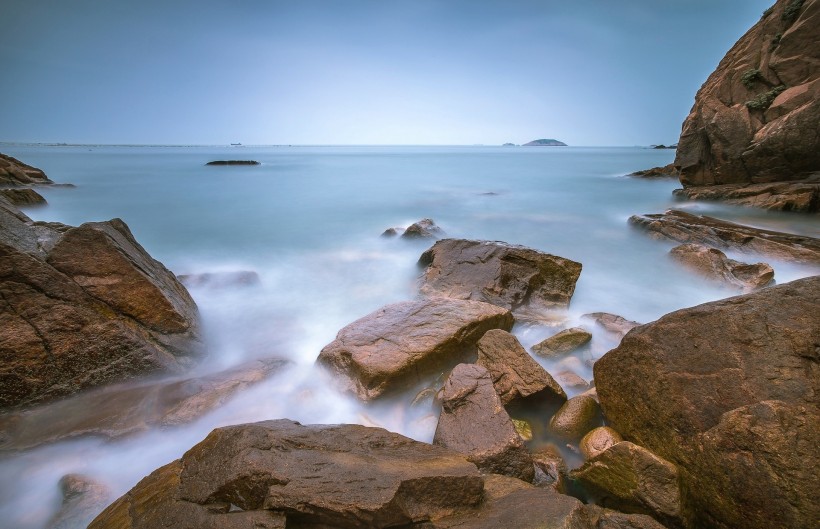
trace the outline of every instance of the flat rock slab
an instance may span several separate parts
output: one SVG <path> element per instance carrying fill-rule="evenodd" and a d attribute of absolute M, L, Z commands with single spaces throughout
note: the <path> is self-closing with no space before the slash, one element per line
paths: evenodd
<path fill-rule="evenodd" d="M 729 184 L 709 186 L 695 186 L 674 190 L 673 195 L 679 199 L 692 200 L 719 201 L 731 204 L 758 207 L 769 210 L 808 213 L 815 213 L 820 211 L 820 175 L 813 178 L 798 181 L 751 184 Z"/>
<path fill-rule="evenodd" d="M 498 328 L 509 331 L 514 323 L 510 311 L 486 303 L 439 298 L 393 303 L 352 323 L 340 330 L 335 340 L 323 348 L 316 362 L 337 375 L 342 388 L 355 394 L 363 401 L 375 399 L 387 393 L 408 389 L 421 383 L 427 376 L 445 371 L 475 352 L 476 343 L 486 331 Z"/>
<path fill-rule="evenodd" d="M 677 246 L 670 251 L 670 256 L 677 261 L 706 278 L 747 292 L 764 287 L 772 283 L 774 279 L 774 271 L 771 266 L 765 263 L 748 264 L 728 258 L 723 252 L 717 249 L 698 244 L 689 243 Z"/>
<path fill-rule="evenodd" d="M 663 214 L 636 215 L 629 218 L 630 224 L 646 231 L 654 238 L 681 243 L 698 243 L 720 248 L 727 248 L 747 253 L 762 254 L 781 260 L 820 265 L 820 239 L 810 237 L 760 229 L 734 223 L 707 216 L 699 216 L 677 210 L 670 210 Z"/>
<path fill-rule="evenodd" d="M 274 517 L 290 527 L 315 526 L 346 528 L 403 526 L 437 519 L 475 509 L 482 502 L 484 482 L 476 467 L 461 455 L 440 447 L 418 442 L 385 430 L 355 425 L 307 426 L 288 420 L 278 420 L 215 429 L 207 438 L 187 452 L 181 459 L 156 471 L 109 507 L 90 525 L 90 529 L 120 527 L 133 529 L 144 528 L 223 527 L 216 522 L 225 522 L 224 527 L 257 527 L 253 525 L 226 525 L 234 514 L 255 518 Z M 238 507 L 243 513 L 229 513 L 230 505 Z"/>
<path fill-rule="evenodd" d="M 583 266 L 576 262 L 521 246 L 511 245 L 501 242 L 455 239 L 444 239 L 435 244 L 420 256 L 419 264 L 425 268 L 419 292 L 427 296 L 445 296 L 450 298 L 483 301 L 512 310 L 529 308 L 542 309 L 568 306 Z"/>

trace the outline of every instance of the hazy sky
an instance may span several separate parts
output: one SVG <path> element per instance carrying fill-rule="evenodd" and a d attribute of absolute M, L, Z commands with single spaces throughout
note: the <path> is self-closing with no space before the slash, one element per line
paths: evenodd
<path fill-rule="evenodd" d="M 695 92 L 731 46 L 774 0 L 403 0 L 200 0 L 191 2 L 143 0 L 1 0 L 0 63 L 0 141 L 102 143 L 243 144 L 475 144 L 523 143 L 536 138 L 556 138 L 573 145 L 639 145 L 676 142 L 684 119 L 692 105 Z"/>

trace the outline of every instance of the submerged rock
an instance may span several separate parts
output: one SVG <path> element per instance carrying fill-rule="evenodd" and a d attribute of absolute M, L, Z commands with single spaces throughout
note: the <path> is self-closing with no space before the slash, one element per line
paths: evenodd
<path fill-rule="evenodd" d="M 63 496 L 61 506 L 59 510 L 46 525 L 46 529 L 75 529 L 86 527 L 94 518 L 111 500 L 111 493 L 108 487 L 85 476 L 78 474 L 67 474 L 60 479 L 59 485 Z"/>
<path fill-rule="evenodd" d="M 673 164 L 669 164 L 662 167 L 656 167 L 644 170 L 635 171 L 627 176 L 645 178 L 677 178 L 679 174 L 678 170 Z"/>
<path fill-rule="evenodd" d="M 531 350 L 540 356 L 549 357 L 557 357 L 571 352 L 590 342 L 592 337 L 591 333 L 580 327 L 574 327 L 562 331 L 532 346 Z"/>
<path fill-rule="evenodd" d="M 408 389 L 419 384 L 428 376 L 446 371 L 475 352 L 476 342 L 490 329 L 510 330 L 514 319 L 509 311 L 486 303 L 439 298 L 402 302 L 386 306 L 348 325 L 339 331 L 335 340 L 323 348 L 316 362 L 336 375 L 341 386 L 366 401 L 377 398 L 386 393 Z"/>
<path fill-rule="evenodd" d="M 222 288 L 238 286 L 245 286 L 256 285 L 260 283 L 259 275 L 255 271 L 243 270 L 238 271 L 188 274 L 182 274 L 177 276 L 181 283 L 189 288 L 199 288 L 203 287 L 212 288 Z"/>
<path fill-rule="evenodd" d="M 641 325 L 640 323 L 626 319 L 621 316 L 609 313 L 601 312 L 591 313 L 585 314 L 581 317 L 593 320 L 597 324 L 609 332 L 619 335 L 622 337 L 633 328 Z"/>
<path fill-rule="evenodd" d="M 206 163 L 207 166 L 221 166 L 232 165 L 230 166 L 239 165 L 261 165 L 261 163 L 257 161 L 253 160 L 217 160 Z"/>
<path fill-rule="evenodd" d="M 532 454 L 532 458 L 536 468 L 536 475 L 533 482 L 536 486 L 553 488 L 556 492 L 565 493 L 569 476 L 568 468 L 560 451 L 555 445 L 549 444 L 536 449 Z"/>
<path fill-rule="evenodd" d="M 433 220 L 428 218 L 426 218 L 412 224 L 404 230 L 401 237 L 407 239 L 425 239 L 432 238 L 437 239 L 443 237 L 445 234 L 441 228 L 437 226 Z"/>
<path fill-rule="evenodd" d="M 774 270 L 766 263 L 749 264 L 730 259 L 720 250 L 697 244 L 690 243 L 674 247 L 669 254 L 676 260 L 688 268 L 711 280 L 721 282 L 748 292 L 772 284 L 774 278 Z"/>
<path fill-rule="evenodd" d="M 37 185 L 49 185 L 53 183 L 45 174 L 42 170 L 28 165 L 10 156 L 0 153 L 0 187 L 13 187 Z"/>
<path fill-rule="evenodd" d="M 16 206 L 22 206 L 43 205 L 47 203 L 46 199 L 31 188 L 14 189 L 0 189 L 0 196 L 2 196 L 12 204 Z"/>

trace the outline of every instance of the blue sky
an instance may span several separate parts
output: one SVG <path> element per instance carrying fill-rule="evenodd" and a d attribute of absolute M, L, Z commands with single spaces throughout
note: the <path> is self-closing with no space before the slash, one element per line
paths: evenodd
<path fill-rule="evenodd" d="M 3 0 L 0 54 L 4 80 L 0 85 L 0 141 L 94 143 L 205 144 L 479 144 L 522 143 L 537 138 L 556 138 L 572 145 L 641 145 L 676 142 L 696 91 L 733 43 L 756 21 L 773 0 L 561 0 L 464 1 L 460 0 L 288 0 L 178 1 Z"/>

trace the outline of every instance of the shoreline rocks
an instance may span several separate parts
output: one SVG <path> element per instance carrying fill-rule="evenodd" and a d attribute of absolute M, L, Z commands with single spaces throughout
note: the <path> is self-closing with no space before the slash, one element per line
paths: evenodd
<path fill-rule="evenodd" d="M 407 227 L 401 235 L 401 238 L 408 239 L 427 239 L 431 238 L 438 239 L 446 235 L 444 232 L 432 219 L 425 218 Z"/>
<path fill-rule="evenodd" d="M 669 253 L 671 257 L 689 269 L 710 280 L 728 285 L 747 292 L 767 286 L 774 281 L 774 270 L 766 263 L 749 264 L 730 259 L 720 250 L 706 246 L 692 243 L 675 246 Z"/>
<path fill-rule="evenodd" d="M 719 201 L 724 203 L 755 207 L 777 211 L 804 213 L 816 213 L 820 211 L 820 173 L 816 173 L 813 177 L 797 181 L 751 184 L 728 184 L 708 186 L 692 186 L 674 190 L 672 195 L 681 200 Z"/>
<path fill-rule="evenodd" d="M 10 203 L 15 206 L 27 206 L 44 205 L 48 203 L 45 198 L 31 188 L 12 188 L 10 189 L 0 189 L 0 196 L 2 196 Z"/>
<path fill-rule="evenodd" d="M 592 337 L 591 333 L 580 327 L 575 327 L 563 330 L 532 346 L 531 350 L 540 356 L 550 358 L 558 357 L 572 352 L 589 343 Z"/>
<path fill-rule="evenodd" d="M 654 167 L 649 169 L 636 171 L 626 176 L 635 177 L 648 179 L 667 178 L 676 178 L 680 175 L 678 170 L 673 164 L 669 164 L 661 167 Z M 662 147 L 654 147 L 658 149 Z"/>
<path fill-rule="evenodd" d="M 0 153 L 0 188 L 7 187 L 22 187 L 55 184 L 45 174 L 42 170 L 26 164 L 10 156 Z"/>

